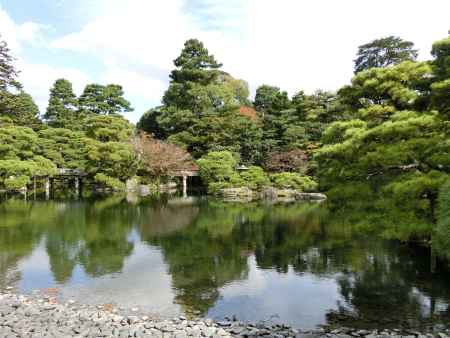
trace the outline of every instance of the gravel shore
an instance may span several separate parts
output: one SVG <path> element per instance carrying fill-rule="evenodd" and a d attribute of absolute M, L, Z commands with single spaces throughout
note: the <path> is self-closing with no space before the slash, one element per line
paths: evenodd
<path fill-rule="evenodd" d="M 435 332 L 425 334 L 413 331 L 409 332 L 394 330 L 371 331 L 367 330 L 354 330 L 346 328 L 320 329 L 309 331 L 298 330 L 286 325 L 263 322 L 259 323 L 247 323 L 231 320 L 217 322 L 209 319 L 179 317 L 171 319 L 162 319 L 152 318 L 141 313 L 136 308 L 125 310 L 119 310 L 109 305 L 97 306 L 80 304 L 72 300 L 59 304 L 54 298 L 41 295 L 26 296 L 3 292 L 0 296 L 0 338 L 30 337 L 34 338 L 49 337 L 61 338 L 70 337 L 144 337 L 167 338 L 203 337 L 220 338 L 234 337 L 313 338 L 394 338 L 449 338 L 449 329 L 441 327 Z"/>

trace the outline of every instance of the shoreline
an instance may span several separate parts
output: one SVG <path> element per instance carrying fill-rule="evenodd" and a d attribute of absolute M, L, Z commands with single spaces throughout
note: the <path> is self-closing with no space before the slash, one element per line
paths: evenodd
<path fill-rule="evenodd" d="M 254 337 L 281 338 L 285 337 L 300 338 L 386 338 L 390 337 L 401 338 L 450 338 L 450 330 L 440 324 L 433 332 L 421 332 L 413 330 L 388 329 L 384 330 L 374 330 L 354 329 L 342 327 L 325 327 L 312 330 L 304 330 L 293 328 L 289 325 L 264 322 L 243 322 L 236 320 L 215 321 L 207 318 L 179 316 L 171 319 L 164 319 L 154 316 L 148 316 L 137 308 L 124 309 L 115 307 L 111 304 L 97 305 L 89 305 L 70 300 L 59 302 L 55 298 L 40 292 L 32 295 L 22 295 L 11 292 L 0 292 L 0 337 L 9 338 L 18 337 L 22 338 L 61 337 L 139 337 L 176 338 L 199 337 L 224 338 L 233 337 Z"/>

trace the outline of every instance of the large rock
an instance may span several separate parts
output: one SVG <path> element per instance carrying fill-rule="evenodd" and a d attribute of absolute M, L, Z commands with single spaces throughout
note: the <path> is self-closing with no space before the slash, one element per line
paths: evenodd
<path fill-rule="evenodd" d="M 131 178 L 126 181 L 126 191 L 129 192 L 137 192 L 138 190 L 139 181 L 135 178 Z"/>
<path fill-rule="evenodd" d="M 262 190 L 261 194 L 261 198 L 276 200 L 290 201 L 299 200 L 307 200 L 322 201 L 327 199 L 326 195 L 319 193 L 305 193 L 298 190 L 292 189 L 279 189 L 272 187 L 267 187 Z"/>
<path fill-rule="evenodd" d="M 254 192 L 250 189 L 247 187 L 240 187 L 238 188 L 231 188 L 221 189 L 220 191 L 220 195 L 227 199 L 244 199 L 248 198 L 252 199 L 254 196 Z"/>
<path fill-rule="evenodd" d="M 297 193 L 296 195 L 296 199 L 299 200 L 310 200 L 319 201 L 323 201 L 327 199 L 327 197 L 325 194 L 319 193 Z"/>

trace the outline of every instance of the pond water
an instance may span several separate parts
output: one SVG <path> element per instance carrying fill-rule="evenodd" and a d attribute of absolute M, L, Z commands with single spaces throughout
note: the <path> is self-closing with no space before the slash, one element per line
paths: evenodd
<path fill-rule="evenodd" d="M 169 316 L 193 313 L 216 319 L 234 315 L 241 320 L 284 322 L 302 328 L 312 328 L 318 325 L 337 323 L 350 326 L 413 326 L 439 322 L 447 323 L 450 316 L 450 276 L 445 266 L 439 266 L 431 273 L 432 258 L 428 249 L 385 239 L 342 220 L 326 210 L 326 205 L 300 204 L 229 203 L 204 199 L 129 199 L 119 196 L 95 200 L 69 201 L 25 201 L 13 199 L 0 202 L 0 287 L 13 286 L 19 292 L 28 293 L 36 289 L 57 288 L 63 298 L 73 298 L 97 304 L 112 303 L 128 307 L 137 306 L 149 312 Z"/>

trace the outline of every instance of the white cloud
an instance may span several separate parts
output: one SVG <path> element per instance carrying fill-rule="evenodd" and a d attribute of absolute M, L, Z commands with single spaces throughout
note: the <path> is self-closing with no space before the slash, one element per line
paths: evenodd
<path fill-rule="evenodd" d="M 165 89 L 166 84 L 158 78 L 151 78 L 133 71 L 126 70 L 119 67 L 115 67 L 113 68 L 109 68 L 103 77 L 103 83 L 118 83 L 131 92 L 135 95 L 144 98 L 154 101 L 159 101 L 161 97 L 161 94 Z"/>
<path fill-rule="evenodd" d="M 23 48 L 28 45 L 35 47 L 43 47 L 45 43 L 44 31 L 47 26 L 32 22 L 26 22 L 22 24 L 15 23 L 9 16 L 7 12 L 0 7 L 0 30 L 3 39 L 7 42 L 12 54 L 17 58 L 16 67 L 20 72 L 19 78 L 24 87 L 24 90 L 31 94 L 42 113 L 45 111 L 48 101 L 49 90 L 55 80 L 62 77 L 69 79 L 73 84 L 75 91 L 79 94 L 86 83 L 90 82 L 89 77 L 79 70 L 75 68 L 57 67 L 47 64 L 41 64 L 35 63 L 27 58 L 23 54 Z"/>
<path fill-rule="evenodd" d="M 142 0 L 128 2 L 115 0 L 99 7 L 101 14 L 78 32 L 66 36 L 54 42 L 54 47 L 85 52 L 99 57 L 107 65 L 110 60 L 131 69 L 137 65 L 149 67 L 148 75 L 163 79 L 172 67 L 171 62 L 180 50 L 185 39 L 194 36 L 204 40 L 209 49 L 224 63 L 225 69 L 237 76 L 248 80 L 253 88 L 263 83 L 275 84 L 287 89 L 292 93 L 299 89 L 313 90 L 317 88 L 334 89 L 348 82 L 352 74 L 352 62 L 358 45 L 382 36 L 397 35 L 414 41 L 421 50 L 421 58 L 427 58 L 433 41 L 445 36 L 448 28 L 448 14 L 450 10 L 450 3 L 445 0 L 431 0 L 425 5 L 421 0 L 380 0 L 375 5 L 371 2 L 358 0 L 336 1 L 327 0 L 307 1 L 283 0 L 279 1 L 259 0 L 232 1 L 226 5 L 222 1 L 202 0 L 197 14 L 194 7 L 188 12 L 185 7 L 191 3 L 179 0 L 151 2 Z"/>
<path fill-rule="evenodd" d="M 14 54 L 20 54 L 23 45 L 27 44 L 34 45 L 38 45 L 43 43 L 43 31 L 47 26 L 32 22 L 26 22 L 21 24 L 17 24 L 11 19 L 6 11 L 2 9 L 0 4 L 0 33 L 2 34 L 2 38 L 7 42 L 9 47 Z"/>

